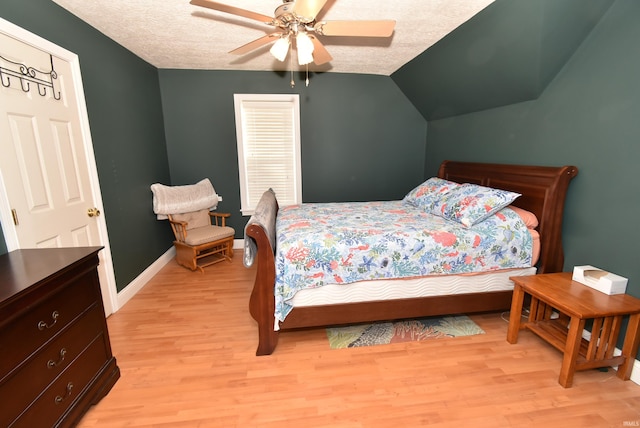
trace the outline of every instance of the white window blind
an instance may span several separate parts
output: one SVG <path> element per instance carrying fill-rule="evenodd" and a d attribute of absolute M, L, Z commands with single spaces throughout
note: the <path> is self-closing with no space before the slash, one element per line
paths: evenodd
<path fill-rule="evenodd" d="M 265 190 L 272 188 L 275 192 L 280 206 L 299 204 L 302 198 L 300 161 L 299 98 L 297 94 L 290 95 L 272 94 L 235 94 L 234 98 L 241 195 L 241 210 L 244 215 L 251 215 Z"/>

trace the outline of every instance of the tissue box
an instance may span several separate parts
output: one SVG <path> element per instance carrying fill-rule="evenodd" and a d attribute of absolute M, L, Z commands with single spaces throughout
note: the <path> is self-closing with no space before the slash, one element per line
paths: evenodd
<path fill-rule="evenodd" d="M 621 294 L 625 293 L 628 280 L 625 278 L 590 265 L 585 265 L 583 266 L 575 266 L 573 272 L 573 280 L 581 283 L 608 295 Z"/>

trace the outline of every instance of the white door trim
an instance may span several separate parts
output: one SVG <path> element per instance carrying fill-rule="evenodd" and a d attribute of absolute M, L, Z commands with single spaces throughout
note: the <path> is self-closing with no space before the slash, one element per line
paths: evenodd
<path fill-rule="evenodd" d="M 105 310 L 108 315 L 118 310 L 117 290 L 105 218 L 106 213 L 103 206 L 91 136 L 78 57 L 77 55 L 1 18 L 0 19 L 0 32 L 17 39 L 38 49 L 48 52 L 70 63 L 72 70 L 72 76 L 76 90 L 82 137 L 85 147 L 86 159 L 91 183 L 91 191 L 97 207 L 104 214 L 96 218 L 102 246 L 104 246 L 104 250 L 100 252 L 100 282 L 106 282 L 108 291 L 108 301 L 104 302 Z M 8 250 L 12 251 L 19 248 L 16 231 L 13 222 L 5 185 L 0 174 L 0 220 L 2 224 L 2 228 Z"/>

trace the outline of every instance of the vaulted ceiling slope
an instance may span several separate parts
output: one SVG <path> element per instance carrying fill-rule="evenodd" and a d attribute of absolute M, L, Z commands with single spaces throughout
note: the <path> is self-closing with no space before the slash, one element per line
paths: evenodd
<path fill-rule="evenodd" d="M 186 0 L 52 0 L 157 68 L 225 70 L 286 70 L 290 64 L 274 60 L 267 45 L 241 57 L 227 53 L 272 31 L 273 27 L 245 18 L 192 5 Z M 395 32 L 391 38 L 320 37 L 333 58 L 330 63 L 320 66 L 310 64 L 309 71 L 321 71 L 389 75 L 425 50 L 490 4 L 494 0 L 404 0 L 400 2 L 392 0 L 328 0 L 318 17 L 324 20 L 396 20 Z M 216 0 L 221 3 L 273 17 L 275 8 L 282 4 L 282 0 Z"/>
<path fill-rule="evenodd" d="M 443 39 L 392 74 L 392 78 L 427 120 L 434 120 L 535 99 L 542 93 L 613 3 L 614 0 L 502 0 L 496 1 Z"/>
<path fill-rule="evenodd" d="M 334 59 L 321 67 L 310 63 L 309 71 L 389 75 L 427 120 L 434 120 L 535 99 L 540 95 L 580 45 L 615 0 L 404 0 L 400 2 L 385 0 L 328 0 L 318 18 L 329 20 L 369 20 L 392 19 L 396 21 L 394 35 L 388 39 L 327 37 L 322 40 Z M 154 66 L 169 69 L 250 70 L 264 71 L 288 69 L 289 64 L 274 60 L 268 45 L 242 56 L 231 55 L 227 52 L 270 33 L 272 27 L 240 17 L 191 5 L 188 0 L 91 0 L 52 0 Z M 222 3 L 270 16 L 283 0 L 216 0 Z"/>

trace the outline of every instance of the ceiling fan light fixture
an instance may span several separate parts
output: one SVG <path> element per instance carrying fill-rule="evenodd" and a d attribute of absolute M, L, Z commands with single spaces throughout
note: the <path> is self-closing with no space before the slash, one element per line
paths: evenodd
<path fill-rule="evenodd" d="M 285 60 L 289 50 L 290 44 L 288 35 L 278 39 L 270 49 L 270 53 L 278 60 L 282 62 Z"/>
<path fill-rule="evenodd" d="M 305 65 L 310 63 L 314 61 L 313 54 L 314 49 L 314 45 L 312 41 L 308 35 L 304 32 L 299 32 L 296 36 L 296 42 L 298 58 L 298 63 L 301 65 Z"/>
<path fill-rule="evenodd" d="M 291 86 L 294 87 L 293 74 L 294 62 L 293 53 L 289 55 L 290 49 L 295 49 L 299 66 L 306 66 L 308 86 L 309 63 L 314 63 L 319 66 L 328 63 L 333 59 L 317 35 L 327 36 L 350 37 L 391 37 L 395 27 L 395 20 L 354 20 L 316 21 L 326 5 L 336 0 L 281 0 L 283 4 L 275 9 L 274 16 L 270 16 L 211 0 L 190 0 L 190 4 L 250 19 L 274 27 L 274 31 L 231 51 L 232 54 L 243 55 L 269 44 L 278 38 L 270 49 L 270 53 L 279 61 L 284 62 L 289 56 L 289 65 L 292 75 Z"/>

